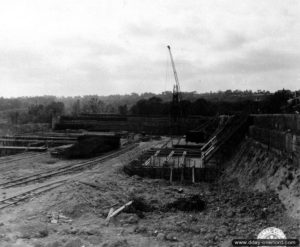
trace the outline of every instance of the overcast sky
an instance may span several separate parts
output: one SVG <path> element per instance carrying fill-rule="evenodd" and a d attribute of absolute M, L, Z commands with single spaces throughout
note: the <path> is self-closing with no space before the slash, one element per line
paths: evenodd
<path fill-rule="evenodd" d="M 263 89 L 272 91 L 283 88 L 300 89 L 300 1 L 293 0 L 146 0 L 0 0 L 0 96 L 9 97 L 29 95 L 77 95 L 96 94 L 100 95 L 149 92 L 160 92 L 172 89 L 173 80 L 168 52 L 166 45 L 171 45 L 182 91 L 193 91 L 204 92 L 231 89 Z"/>

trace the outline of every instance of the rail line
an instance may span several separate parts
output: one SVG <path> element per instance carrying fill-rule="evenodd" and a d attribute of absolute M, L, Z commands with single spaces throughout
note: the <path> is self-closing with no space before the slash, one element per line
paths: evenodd
<path fill-rule="evenodd" d="M 2 156 L 1 155 L 0 160 L 1 162 L 7 160 L 17 157 L 24 156 L 25 152 L 21 152 L 23 153 L 13 154 Z M 33 154 L 33 152 L 27 152 L 28 155 L 28 153 Z"/>
<path fill-rule="evenodd" d="M 0 210 L 10 206 L 16 205 L 16 204 L 25 200 L 31 198 L 31 197 L 56 188 L 65 184 L 66 180 L 63 180 L 59 181 L 44 185 L 25 192 L 2 200 L 0 200 Z"/>
<path fill-rule="evenodd" d="M 55 175 L 62 174 L 67 172 L 74 171 L 92 166 L 104 161 L 118 156 L 124 154 L 124 153 L 133 149 L 139 145 L 137 144 L 132 144 L 120 150 L 114 151 L 104 156 L 98 157 L 92 160 L 87 161 L 75 164 L 76 165 L 69 165 L 61 168 L 46 172 L 42 173 L 35 174 L 30 176 L 24 177 L 14 180 L 0 184 L 0 187 L 7 188 L 29 183 L 30 182 L 38 181 L 42 179 L 48 178 Z M 66 184 L 72 180 L 69 179 L 64 179 L 62 180 L 42 185 L 33 189 L 25 191 L 25 192 L 0 200 L 0 210 L 15 205 L 32 197 L 38 195 Z"/>
<path fill-rule="evenodd" d="M 39 154 L 34 153 L 36 154 L 30 153 L 31 154 L 33 155 L 28 156 L 29 153 L 28 153 L 24 152 L 14 159 L 4 160 L 0 160 L 0 164 L 5 164 L 21 160 L 25 159 L 29 159 L 35 157 L 44 155 L 47 153 L 37 153 Z"/>
<path fill-rule="evenodd" d="M 6 155 L 0 157 L 0 162 L 2 162 L 9 161 L 13 159 L 22 157 L 26 155 L 27 154 L 34 154 L 34 152 L 21 152 L 21 153 Z"/>
<path fill-rule="evenodd" d="M 112 152 L 104 156 L 99 157 L 88 161 L 82 162 L 76 164 L 72 164 L 55 169 L 48 171 L 34 174 L 9 181 L 0 184 L 0 187 L 4 189 L 26 184 L 32 182 L 38 181 L 42 179 L 46 179 L 56 175 L 60 175 L 69 172 L 83 169 L 84 168 L 90 167 L 104 161 L 118 156 L 138 146 L 138 144 L 132 144 L 120 150 Z"/>

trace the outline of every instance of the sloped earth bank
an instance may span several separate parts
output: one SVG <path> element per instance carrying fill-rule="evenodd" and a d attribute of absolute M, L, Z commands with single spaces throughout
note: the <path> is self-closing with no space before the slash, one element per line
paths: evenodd
<path fill-rule="evenodd" d="M 298 157 L 298 163 L 292 160 L 291 156 L 281 153 L 277 150 L 270 150 L 264 145 L 251 139 L 248 139 L 243 142 L 235 156 L 227 165 L 226 172 L 223 178 L 228 181 L 232 180 L 236 180 L 241 188 L 253 188 L 253 190 L 262 192 L 267 191 L 273 191 L 277 194 L 287 210 L 287 213 L 294 218 L 300 219 L 300 157 Z"/>
<path fill-rule="evenodd" d="M 0 246 L 6 247 L 83 247 L 91 247 L 156 246 L 192 247 L 207 246 L 230 246 L 230 241 L 235 238 L 256 238 L 259 232 L 266 227 L 275 226 L 281 228 L 289 238 L 299 237 L 299 221 L 288 216 L 284 207 L 275 193 L 268 190 L 260 192 L 256 192 L 246 187 L 239 190 L 237 180 L 225 180 L 219 183 L 211 184 L 204 183 L 195 185 L 177 183 L 172 185 L 163 180 L 145 179 L 137 176 L 129 177 L 123 172 L 122 167 L 126 162 L 126 157 L 124 156 L 107 161 L 97 168 L 84 172 L 80 176 L 74 175 L 73 179 L 66 185 L 15 207 L 1 212 L 0 235 Z M 108 225 L 105 220 L 111 207 L 118 208 L 131 200 L 135 202 L 130 207 L 112 219 Z M 62 219 L 51 223 L 48 216 L 54 214 L 63 215 Z"/>

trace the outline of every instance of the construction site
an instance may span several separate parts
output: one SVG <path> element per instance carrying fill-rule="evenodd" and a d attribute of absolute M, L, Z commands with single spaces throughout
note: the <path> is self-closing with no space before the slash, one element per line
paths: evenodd
<path fill-rule="evenodd" d="M 180 111 L 182 98 L 177 74 L 171 50 L 168 45 L 175 81 L 173 92 L 171 116 L 148 116 L 113 114 L 96 114 L 62 115 L 53 119 L 52 127 L 47 130 L 34 130 L 24 133 L 15 133 L 0 136 L 0 247 L 106 247 L 157 246 L 190 247 L 213 246 L 227 247 L 232 246 L 232 239 L 256 239 L 258 234 L 265 228 L 274 227 L 281 229 L 288 239 L 300 239 L 300 118 L 298 114 L 245 114 L 206 116 L 183 116 Z"/>

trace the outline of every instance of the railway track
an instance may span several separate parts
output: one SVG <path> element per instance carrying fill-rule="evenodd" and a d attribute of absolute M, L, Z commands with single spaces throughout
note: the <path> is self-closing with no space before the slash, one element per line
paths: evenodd
<path fill-rule="evenodd" d="M 33 153 L 25 153 L 27 152 L 23 153 L 19 155 L 13 159 L 3 160 L 5 159 L 1 160 L 0 161 L 0 165 L 3 164 L 5 164 L 21 160 L 26 159 L 34 158 L 35 157 L 44 155 L 47 153 L 37 153 L 39 154 Z M 30 155 L 31 154 L 33 155 Z"/>
<path fill-rule="evenodd" d="M 38 187 L 19 194 L 2 200 L 0 200 L 0 210 L 17 204 L 39 194 L 43 193 L 58 187 L 64 185 L 66 182 L 66 180 L 60 180 L 62 181 L 55 182 L 41 186 Z"/>
<path fill-rule="evenodd" d="M 22 153 L 14 154 L 2 156 L 0 158 L 0 162 L 7 160 L 14 159 L 14 158 L 24 156 L 25 152 Z M 28 155 L 28 153 L 33 154 L 33 152 L 27 152 Z"/>
<path fill-rule="evenodd" d="M 55 175 L 62 174 L 66 172 L 75 171 L 81 167 L 81 169 L 92 166 L 104 161 L 118 156 L 138 146 L 138 144 L 132 144 L 120 150 L 111 153 L 101 157 L 96 158 L 92 160 L 76 164 L 73 168 L 71 166 L 63 167 L 68 169 L 63 170 L 63 169 L 55 172 L 55 170 L 51 172 L 51 171 L 21 178 L 1 184 L 2 188 L 7 188 L 12 187 L 23 184 L 23 185 L 34 181 L 38 181 L 43 178 L 48 178 Z M 32 197 L 43 193 L 59 187 L 66 184 L 70 180 L 65 179 L 51 183 L 45 184 L 35 188 L 13 196 L 0 200 L 0 210 L 17 204 L 28 199 L 32 198 Z"/>
<path fill-rule="evenodd" d="M 99 157 L 88 161 L 78 163 L 65 166 L 59 168 L 44 172 L 38 173 L 31 175 L 8 181 L 0 184 L 0 188 L 4 189 L 18 186 L 27 184 L 33 182 L 37 182 L 43 179 L 47 179 L 54 176 L 76 171 L 84 169 L 95 165 L 108 159 L 110 159 L 118 156 L 138 146 L 138 144 L 132 144 L 120 150 L 112 152 L 104 156 Z"/>

